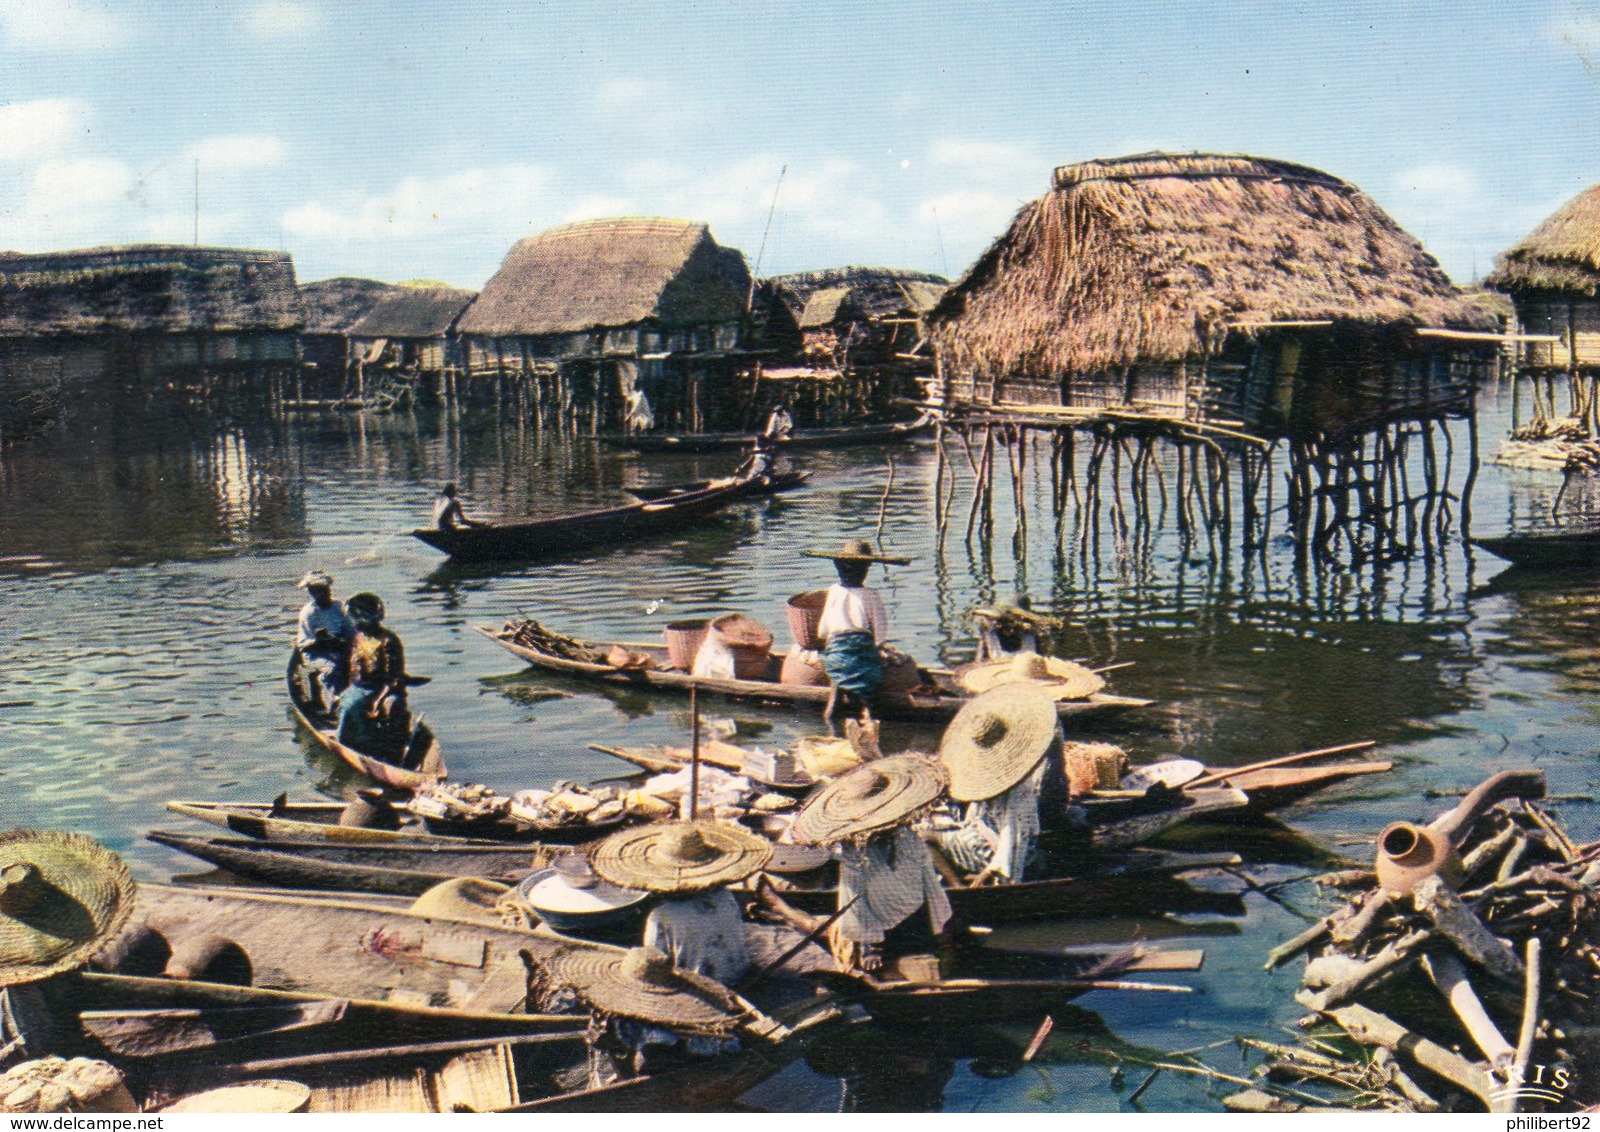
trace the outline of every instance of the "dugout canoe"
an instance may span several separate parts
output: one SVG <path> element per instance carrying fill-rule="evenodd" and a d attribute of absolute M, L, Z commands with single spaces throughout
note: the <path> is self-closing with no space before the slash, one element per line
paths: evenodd
<path fill-rule="evenodd" d="M 780 450 L 829 449 L 897 442 L 915 437 L 930 430 L 935 418 L 926 414 L 913 420 L 880 424 L 829 427 L 797 430 L 786 438 L 770 440 L 773 447 Z M 703 453 L 751 448 L 758 437 L 755 432 L 720 432 L 714 433 L 662 434 L 641 434 L 630 436 L 602 436 L 599 441 L 608 447 L 650 453 Z"/>
<path fill-rule="evenodd" d="M 550 560 L 570 557 L 584 551 L 642 540 L 691 527 L 713 516 L 731 504 L 752 496 L 759 487 L 758 480 L 742 480 L 664 499 L 520 523 L 495 524 L 450 529 L 420 528 L 411 531 L 414 537 L 443 552 L 459 563 L 505 560 Z"/>
<path fill-rule="evenodd" d="M 245 836 L 271 842 L 286 841 L 318 842 L 334 845 L 384 845 L 471 846 L 495 848 L 521 847 L 524 853 L 532 852 L 541 843 L 570 846 L 605 836 L 623 824 L 625 817 L 593 824 L 577 823 L 547 827 L 512 821 L 495 825 L 493 836 L 476 836 L 431 830 L 423 823 L 407 815 L 400 829 L 394 830 L 339 826 L 338 822 L 346 804 L 331 802 L 296 802 L 250 803 L 174 800 L 167 803 L 168 810 Z"/>
<path fill-rule="evenodd" d="M 1600 530 L 1516 535 L 1471 539 L 1475 545 L 1517 566 L 1535 569 L 1594 569 L 1600 566 Z"/>
<path fill-rule="evenodd" d="M 336 718 L 319 712 L 306 697 L 300 674 L 304 664 L 299 649 L 291 652 L 286 678 L 290 702 L 297 721 L 318 744 L 354 770 L 382 786 L 410 791 L 448 777 L 441 748 L 431 729 L 419 714 L 411 712 L 410 729 L 403 747 L 392 760 L 359 750 L 338 741 Z"/>
<path fill-rule="evenodd" d="M 654 502 L 679 497 L 714 488 L 728 481 L 703 479 L 668 485 L 649 485 L 623 489 L 626 493 L 643 502 Z M 796 490 L 809 480 L 809 473 L 798 471 L 768 474 L 759 478 L 747 493 L 752 496 L 770 495 Z"/>
<path fill-rule="evenodd" d="M 826 706 L 831 689 L 826 686 L 783 684 L 777 678 L 784 656 L 776 653 L 770 659 L 767 679 L 757 680 L 694 677 L 680 669 L 672 669 L 665 647 L 629 642 L 619 644 L 632 654 L 648 656 L 655 667 L 620 669 L 595 661 L 571 659 L 515 640 L 516 626 L 495 630 L 481 625 L 474 629 L 533 667 L 581 680 L 625 687 L 644 687 L 686 695 L 693 684 L 701 694 L 776 704 L 805 705 L 820 711 Z M 935 721 L 950 718 L 971 696 L 960 689 L 953 675 L 940 670 L 924 670 L 926 677 L 923 687 L 909 692 L 879 695 L 872 703 L 872 712 L 880 718 Z M 1058 708 L 1062 716 L 1110 715 L 1148 706 L 1155 701 L 1099 692 L 1083 700 L 1061 701 Z M 603 657 L 617 642 L 582 642 L 592 655 Z"/>

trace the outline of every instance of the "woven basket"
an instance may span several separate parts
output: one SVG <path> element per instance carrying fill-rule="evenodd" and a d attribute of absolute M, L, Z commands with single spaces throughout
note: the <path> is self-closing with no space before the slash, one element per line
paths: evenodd
<path fill-rule="evenodd" d="M 702 642 L 709 631 L 710 621 L 706 618 L 671 622 L 665 627 L 663 635 L 670 663 L 673 668 L 686 671 L 690 670 Z"/>
<path fill-rule="evenodd" d="M 1075 796 L 1099 789 L 1117 789 L 1127 764 L 1127 754 L 1120 748 L 1110 744 L 1069 742 L 1063 745 L 1063 762 L 1071 793 Z"/>
<path fill-rule="evenodd" d="M 733 656 L 736 678 L 743 680 L 761 680 L 767 677 L 770 667 L 773 636 L 759 623 L 745 614 L 724 614 L 710 621 L 710 630 L 715 633 Z"/>
<path fill-rule="evenodd" d="M 816 590 L 793 595 L 786 603 L 786 612 L 792 637 L 798 649 L 816 650 L 823 644 L 816 633 L 828 595 L 826 590 Z"/>

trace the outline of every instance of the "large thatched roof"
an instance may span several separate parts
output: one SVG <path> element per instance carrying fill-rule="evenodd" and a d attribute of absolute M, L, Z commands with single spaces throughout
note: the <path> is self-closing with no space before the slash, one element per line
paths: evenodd
<path fill-rule="evenodd" d="M 1567 202 L 1520 241 L 1498 257 L 1495 268 L 1484 281 L 1484 286 L 1508 293 L 1541 292 L 1593 296 L 1600 292 L 1600 184 L 1586 190 Z"/>
<path fill-rule="evenodd" d="M 300 285 L 298 289 L 303 316 L 303 333 L 310 335 L 319 334 L 344 335 L 381 300 L 395 289 L 394 285 L 359 277 L 335 277 Z"/>
<path fill-rule="evenodd" d="M 939 275 L 892 268 L 850 266 L 769 277 L 762 281 L 762 287 L 780 300 L 796 318 L 802 328 L 829 325 L 843 313 L 868 318 L 880 318 L 904 312 L 922 312 L 933 308 L 948 287 L 948 280 Z"/>
<path fill-rule="evenodd" d="M 744 313 L 752 281 L 742 253 L 717 244 L 705 224 L 655 218 L 624 218 L 574 223 L 519 241 L 457 325 L 460 333 L 495 337 L 573 333 L 600 327 L 621 327 L 654 320 L 671 326 L 740 320 Z"/>
<path fill-rule="evenodd" d="M 116 247 L 0 257 L 0 335 L 19 336 L 130 331 L 175 332 L 293 330 L 302 322 L 291 257 L 282 252 L 158 245 Z"/>
<path fill-rule="evenodd" d="M 371 311 L 350 329 L 349 336 L 359 338 L 442 338 L 449 332 L 454 322 L 475 296 L 475 292 L 446 287 L 403 286 L 394 289 L 374 306 Z"/>
<path fill-rule="evenodd" d="M 934 340 L 950 364 L 991 374 L 1091 372 L 1141 361 L 1174 361 L 1203 353 L 1233 326 L 1303 320 L 1488 329 L 1486 319 L 1466 306 L 1438 263 L 1367 196 L 1350 184 L 1313 168 L 1245 156 L 1155 153 L 1058 167 L 1050 193 L 1022 208 L 1009 228 L 948 291 L 932 315 Z"/>

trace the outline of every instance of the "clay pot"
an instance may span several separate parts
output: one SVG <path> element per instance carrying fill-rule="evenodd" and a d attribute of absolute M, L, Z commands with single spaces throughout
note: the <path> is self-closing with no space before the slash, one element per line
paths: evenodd
<path fill-rule="evenodd" d="M 824 686 L 828 684 L 827 675 L 820 663 L 810 659 L 798 649 L 785 655 L 781 668 L 780 679 L 783 684 L 805 686 Z"/>
<path fill-rule="evenodd" d="M 1424 879 L 1436 875 L 1451 888 L 1457 887 L 1463 878 L 1460 858 L 1448 837 L 1434 830 L 1404 822 L 1397 822 L 1385 828 L 1379 836 L 1375 867 L 1380 886 L 1392 895 L 1409 895 Z"/>

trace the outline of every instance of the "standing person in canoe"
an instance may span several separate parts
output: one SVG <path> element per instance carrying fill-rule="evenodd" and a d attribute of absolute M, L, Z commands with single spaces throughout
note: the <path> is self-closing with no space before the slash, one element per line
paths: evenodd
<path fill-rule="evenodd" d="M 889 958 L 937 951 L 952 908 L 928 848 L 913 826 L 914 821 L 944 794 L 947 776 L 943 764 L 915 753 L 893 756 L 863 765 L 838 778 L 813 796 L 798 813 L 790 833 L 796 844 L 832 846 L 839 863 L 838 901 L 843 913 L 827 932 L 830 949 L 841 970 L 871 972 L 881 969 Z M 802 931 L 813 932 L 820 922 L 785 906 L 763 882 L 760 899 Z"/>
<path fill-rule="evenodd" d="M 833 687 L 823 718 L 830 721 L 841 703 L 852 711 L 859 707 L 864 720 L 869 717 L 869 703 L 883 685 L 884 664 L 880 649 L 888 636 L 888 616 L 881 594 L 864 584 L 873 563 L 908 565 L 911 559 L 877 555 L 870 541 L 848 541 L 836 551 L 804 551 L 805 556 L 833 560 L 839 581 L 829 588 L 816 633 L 825 645 L 822 652 L 823 667 Z"/>
<path fill-rule="evenodd" d="M 726 823 L 700 820 L 665 823 L 624 830 L 606 839 L 593 852 L 591 862 L 595 872 L 610 883 L 623 888 L 663 894 L 646 921 L 642 943 L 665 954 L 677 968 L 716 980 L 727 987 L 736 984 L 749 969 L 750 959 L 741 905 L 727 887 L 763 869 L 772 854 L 771 843 L 744 828 Z"/>
<path fill-rule="evenodd" d="M 350 682 L 340 699 L 339 742 L 365 753 L 374 754 L 386 748 L 398 729 L 392 723 L 406 717 L 406 670 L 403 644 L 398 635 L 382 624 L 385 613 L 384 603 L 375 593 L 363 592 L 352 596 L 345 605 L 356 629 L 350 652 Z"/>
<path fill-rule="evenodd" d="M 333 579 L 323 571 L 310 571 L 300 580 L 299 586 L 307 591 L 310 599 L 301 609 L 298 617 L 296 645 L 309 675 L 307 691 L 314 706 L 320 711 L 329 712 L 344 689 L 347 678 L 349 649 L 356 627 L 347 615 L 344 605 L 332 597 Z"/>
<path fill-rule="evenodd" d="M 432 525 L 439 530 L 455 530 L 461 527 L 482 527 L 488 524 L 468 518 L 458 497 L 456 484 L 451 482 L 444 485 L 439 495 L 434 501 L 432 513 Z"/>
<path fill-rule="evenodd" d="M 767 418 L 761 435 L 771 441 L 785 441 L 793 434 L 794 425 L 793 418 L 783 403 L 777 403 L 771 410 Z"/>
<path fill-rule="evenodd" d="M 1009 684 L 984 693 L 963 706 L 944 732 L 939 755 L 949 775 L 949 797 L 960 806 L 959 826 L 935 836 L 940 849 L 951 862 L 972 876 L 972 887 L 996 878 L 1005 883 L 1021 882 L 1040 830 L 1040 794 L 1053 752 L 1060 758 L 1060 726 L 1055 701 L 1047 692 L 1027 684 Z"/>

